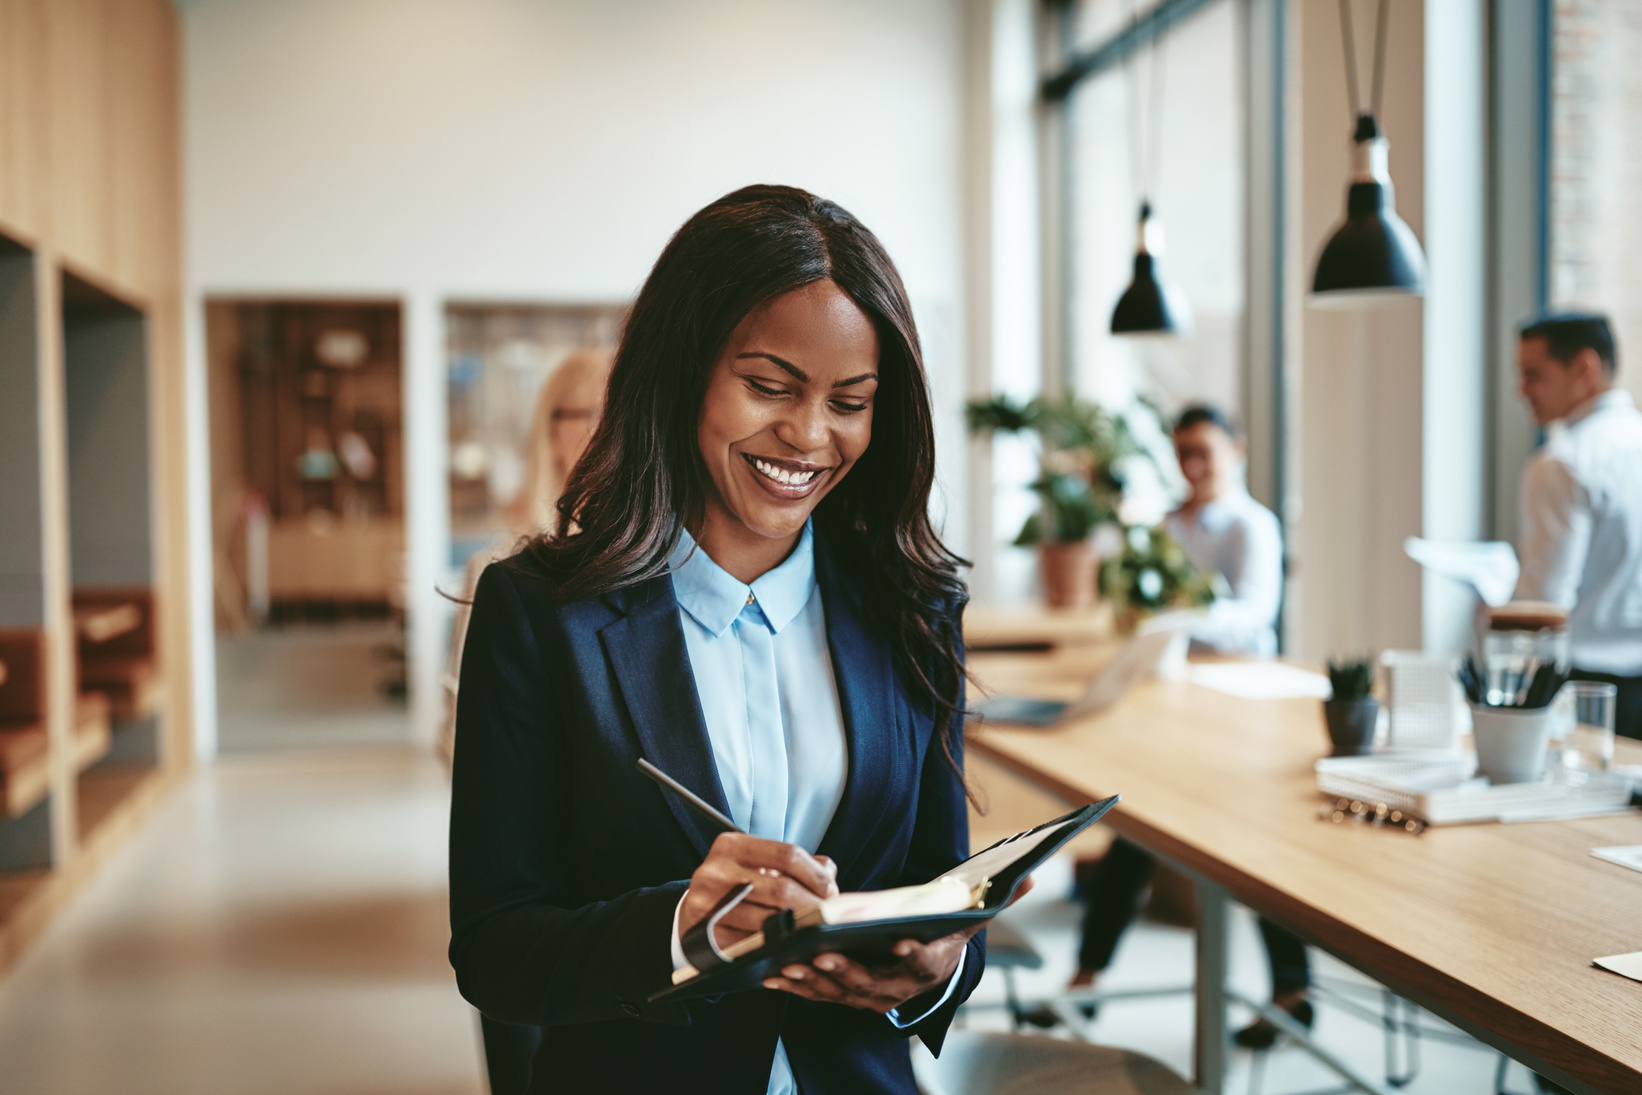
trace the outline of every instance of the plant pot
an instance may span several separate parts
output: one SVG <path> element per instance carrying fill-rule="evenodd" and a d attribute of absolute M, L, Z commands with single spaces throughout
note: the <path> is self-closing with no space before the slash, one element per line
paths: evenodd
<path fill-rule="evenodd" d="M 1551 707 L 1526 709 L 1472 705 L 1473 733 L 1479 772 L 1495 784 L 1536 782 L 1545 776 L 1549 740 L 1557 712 Z"/>
<path fill-rule="evenodd" d="M 1048 607 L 1056 609 L 1087 609 L 1095 602 L 1096 578 L 1096 559 L 1091 541 L 1085 540 L 1069 543 L 1046 543 L 1039 545 L 1039 550 L 1045 596 Z"/>
<path fill-rule="evenodd" d="M 1368 755 L 1373 751 L 1379 708 L 1378 701 L 1372 697 L 1323 701 L 1325 721 L 1332 747 L 1331 757 Z"/>

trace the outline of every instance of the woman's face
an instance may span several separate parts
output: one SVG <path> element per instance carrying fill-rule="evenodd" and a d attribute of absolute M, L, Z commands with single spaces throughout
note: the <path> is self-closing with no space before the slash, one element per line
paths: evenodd
<path fill-rule="evenodd" d="M 595 429 L 603 402 L 606 378 L 603 373 L 596 372 L 586 377 L 566 391 L 552 410 L 549 428 L 549 447 L 558 478 L 563 483 L 585 450 Z"/>
<path fill-rule="evenodd" d="M 712 481 L 706 525 L 717 533 L 789 541 L 797 536 L 822 498 L 837 485 L 866 450 L 871 439 L 874 397 L 878 383 L 879 341 L 871 319 L 832 282 L 824 279 L 784 295 L 753 311 L 738 324 L 712 368 L 698 426 L 698 443 Z"/>

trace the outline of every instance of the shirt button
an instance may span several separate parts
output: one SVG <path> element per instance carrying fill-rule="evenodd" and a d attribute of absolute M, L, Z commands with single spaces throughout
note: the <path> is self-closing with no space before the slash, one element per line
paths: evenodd
<path fill-rule="evenodd" d="M 622 1002 L 620 1006 L 622 1011 L 630 1017 L 636 1018 L 641 1014 L 641 1010 L 638 1005 L 628 1002 Z"/>

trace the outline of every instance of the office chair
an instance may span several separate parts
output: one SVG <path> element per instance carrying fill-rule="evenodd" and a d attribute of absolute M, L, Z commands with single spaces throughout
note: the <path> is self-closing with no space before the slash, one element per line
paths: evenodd
<path fill-rule="evenodd" d="M 1039 969 L 1043 964 L 1042 957 L 1025 936 L 1000 917 L 995 917 L 988 926 L 986 938 L 986 965 L 1001 971 L 1005 984 L 1006 1007 L 1010 1015 L 1013 1029 L 1019 1031 L 1027 1021 L 1025 1010 L 1019 1000 L 1015 978 L 1016 969 Z"/>

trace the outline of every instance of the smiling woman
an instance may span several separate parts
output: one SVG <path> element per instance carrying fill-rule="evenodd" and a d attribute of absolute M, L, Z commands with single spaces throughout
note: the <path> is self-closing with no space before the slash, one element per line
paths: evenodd
<path fill-rule="evenodd" d="M 816 281 L 757 308 L 738 324 L 709 375 L 698 431 L 700 448 L 712 483 L 696 538 L 706 553 L 731 574 L 748 583 L 782 560 L 789 553 L 811 512 L 867 451 L 872 436 L 873 396 L 878 384 L 879 340 L 870 319 L 831 279 Z"/>
<path fill-rule="evenodd" d="M 709 1090 L 752 1094 L 915 1093 L 906 1040 L 914 1032 L 936 1053 L 955 1010 L 980 978 L 984 951 L 971 930 L 926 943 L 901 940 L 890 964 L 868 967 L 840 953 L 783 968 L 760 989 L 686 1004 L 650 1004 L 704 933 L 720 947 L 759 931 L 772 913 L 807 907 L 841 890 L 878 890 L 937 877 L 968 854 L 960 714 L 963 704 L 960 560 L 943 546 L 926 516 L 934 465 L 931 414 L 916 331 L 902 282 L 877 238 L 841 207 L 793 188 L 760 186 L 734 192 L 694 215 L 666 247 L 636 301 L 613 366 L 603 418 L 558 503 L 558 527 L 483 575 L 475 597 L 459 688 L 451 831 L 452 960 L 463 994 L 493 1020 L 544 1027 L 530 1090 Z M 719 833 L 634 770 L 644 757 L 732 820 L 738 832 Z"/>
<path fill-rule="evenodd" d="M 768 448 L 748 453 L 789 472 L 811 470 L 789 442 L 815 426 L 794 419 L 804 408 L 864 403 L 867 428 L 848 466 L 829 467 L 799 512 L 855 562 L 874 596 L 868 599 L 903 671 L 944 722 L 954 709 L 962 674 L 955 632 L 941 630 L 967 597 L 957 569 L 964 563 L 941 543 L 927 517 L 935 460 L 932 418 L 916 325 L 900 276 L 878 239 L 842 207 L 794 188 L 756 185 L 727 195 L 691 217 L 664 249 L 633 307 L 612 372 L 605 417 L 559 502 L 561 531 L 575 528 L 575 535 L 544 535 L 529 552 L 562 601 L 576 600 L 665 574 L 681 531 L 717 533 L 726 499 L 737 497 L 726 462 L 710 452 L 703 436 L 722 412 L 726 382 L 773 401 Z M 788 526 L 781 550 L 753 556 L 778 562 L 795 542 L 801 520 Z M 720 456 L 752 436 L 719 437 Z"/>

